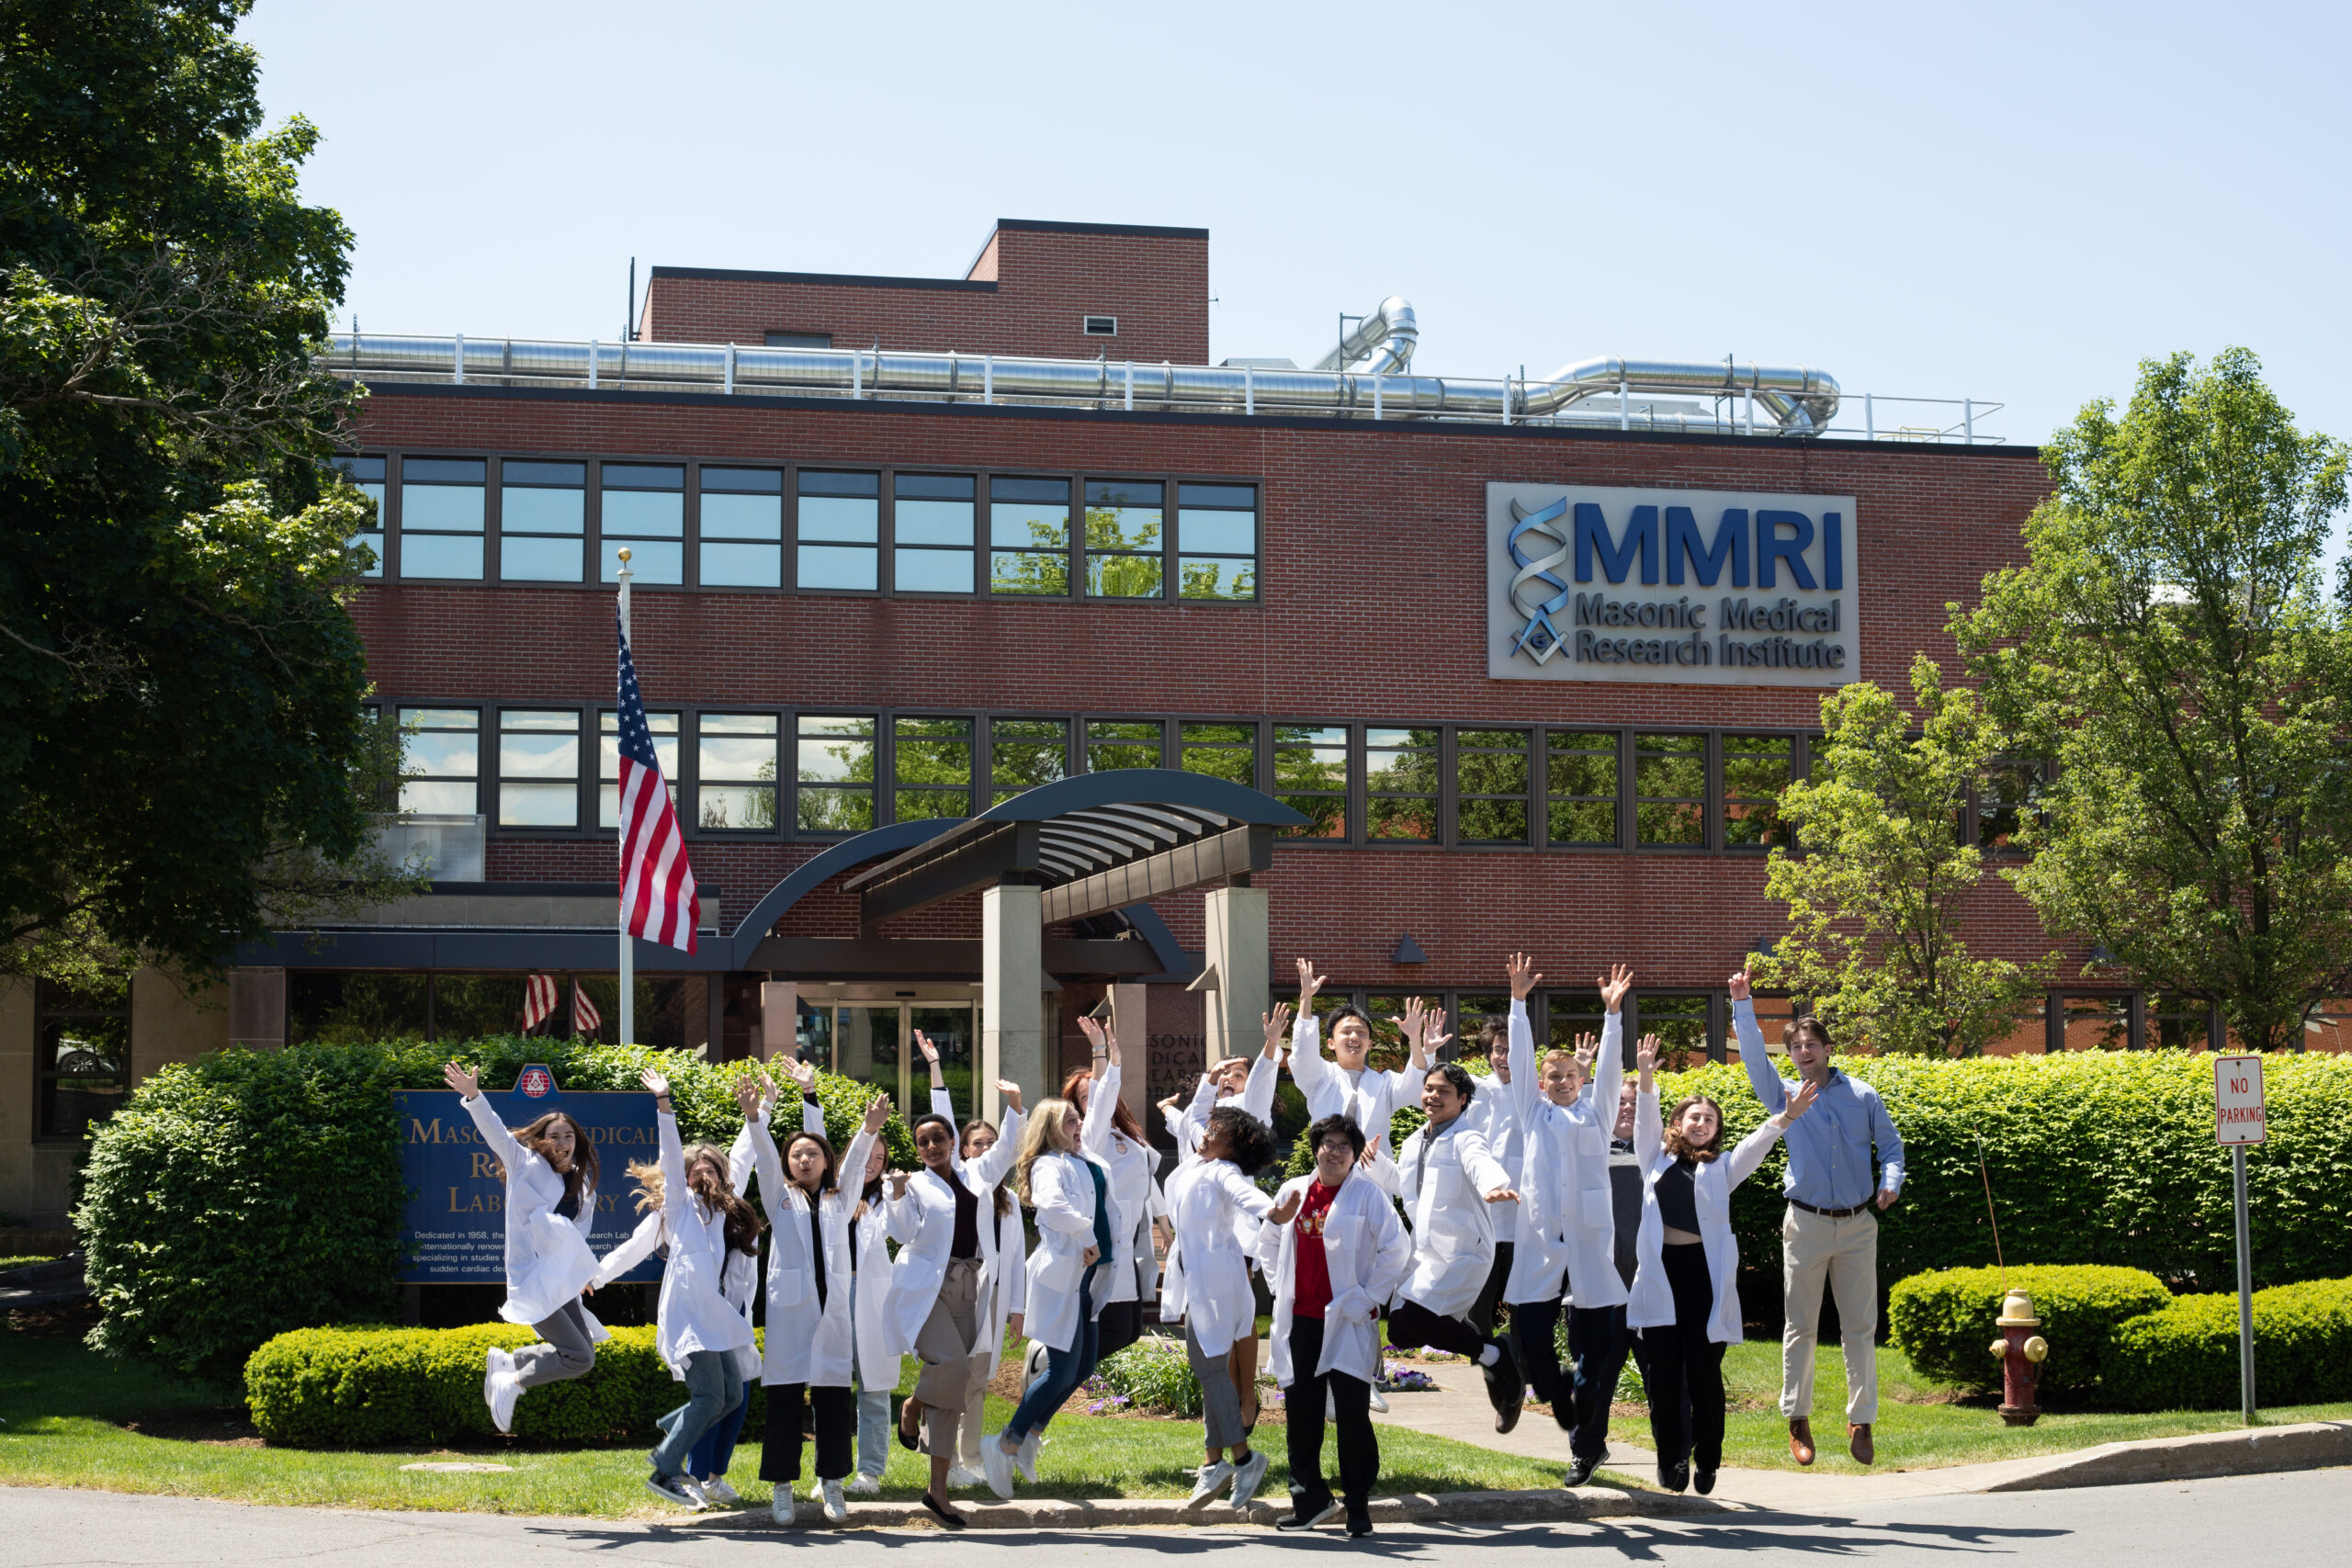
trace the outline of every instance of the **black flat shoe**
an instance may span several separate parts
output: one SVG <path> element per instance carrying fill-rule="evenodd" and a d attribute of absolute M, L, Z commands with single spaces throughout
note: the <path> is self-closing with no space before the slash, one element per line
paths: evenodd
<path fill-rule="evenodd" d="M 907 1406 L 915 1403 L 911 1395 L 900 1403 L 894 1423 L 894 1427 L 899 1445 L 910 1451 L 920 1451 L 918 1437 L 909 1432 L 906 1421 Z"/>
<path fill-rule="evenodd" d="M 968 1520 L 953 1512 L 926 1491 L 921 1498 L 923 1506 L 945 1529 L 951 1531 L 961 1531 L 967 1528 Z"/>
<path fill-rule="evenodd" d="M 1660 1484 L 1665 1490 L 1679 1494 L 1684 1492 L 1690 1484 L 1690 1468 L 1687 1462 L 1669 1464 L 1661 1462 L 1657 1468 Z"/>
<path fill-rule="evenodd" d="M 1693 1472 L 1693 1489 L 1701 1495 L 1711 1495 L 1716 1483 L 1717 1471 L 1701 1468 Z"/>

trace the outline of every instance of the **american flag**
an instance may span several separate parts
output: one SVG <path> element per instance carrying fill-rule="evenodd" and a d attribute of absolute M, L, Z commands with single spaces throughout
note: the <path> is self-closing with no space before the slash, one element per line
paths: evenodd
<path fill-rule="evenodd" d="M 695 950 L 698 901 L 679 825 L 654 750 L 626 631 L 619 634 L 617 743 L 620 841 L 620 900 L 628 933 L 691 953 Z"/>
<path fill-rule="evenodd" d="M 575 1034 L 594 1036 L 601 1025 L 601 1016 L 584 985 L 575 982 L 574 990 L 573 1022 Z"/>
<path fill-rule="evenodd" d="M 526 1033 L 554 1014 L 558 1008 L 561 982 L 553 975 L 535 974 L 528 977 L 523 1026 Z M 574 983 L 572 1025 L 574 1034 L 594 1035 L 601 1024 L 601 1015 L 584 986 Z"/>

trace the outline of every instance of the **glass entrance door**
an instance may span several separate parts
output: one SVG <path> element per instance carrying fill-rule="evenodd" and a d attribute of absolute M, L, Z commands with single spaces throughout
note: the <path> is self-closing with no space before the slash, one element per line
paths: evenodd
<path fill-rule="evenodd" d="M 900 1101 L 910 1118 L 930 1111 L 930 1083 L 928 1068 L 912 1042 L 912 1031 L 922 1031 L 938 1051 L 944 1081 L 954 1107 L 953 1115 L 958 1125 L 977 1114 L 973 1081 L 974 1066 L 973 1010 L 969 1005 L 909 1005 L 909 1082 Z"/>
<path fill-rule="evenodd" d="M 931 1111 L 930 1075 L 912 1037 L 921 1030 L 937 1048 L 957 1123 L 976 1114 L 974 1008 L 969 1002 L 920 1000 L 821 1004 L 811 1007 L 803 1033 L 803 1052 L 820 1067 L 868 1085 L 891 1096 L 902 1117 L 910 1121 Z"/>

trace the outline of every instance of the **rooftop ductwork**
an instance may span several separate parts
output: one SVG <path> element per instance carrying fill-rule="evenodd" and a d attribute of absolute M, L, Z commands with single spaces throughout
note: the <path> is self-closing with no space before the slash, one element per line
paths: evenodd
<path fill-rule="evenodd" d="M 1399 296 L 1385 299 L 1374 313 L 1360 319 L 1356 330 L 1342 336 L 1340 342 L 1310 367 L 1317 371 L 1351 370 L 1370 358 L 1364 368 L 1369 374 L 1392 375 L 1407 371 L 1418 343 L 1418 326 L 1412 305 Z"/>

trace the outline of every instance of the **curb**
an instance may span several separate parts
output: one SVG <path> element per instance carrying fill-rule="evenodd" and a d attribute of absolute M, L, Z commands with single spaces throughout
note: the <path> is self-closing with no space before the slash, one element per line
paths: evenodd
<path fill-rule="evenodd" d="M 1987 1476 L 1973 1491 L 1996 1493 L 2208 1478 L 2352 1464 L 2352 1421 L 2305 1423 L 2283 1427 L 2118 1443 L 1984 1469 L 2008 1472 Z"/>
<path fill-rule="evenodd" d="M 1692 1495 L 1589 1487 L 1386 1495 L 1373 1498 L 1368 1510 L 1375 1525 L 1557 1522 L 1611 1517 L 1714 1514 L 1734 1511 L 1735 1506 Z M 1190 1509 L 1182 1499 L 1084 1500 L 1041 1498 L 1032 1501 L 966 1503 L 962 1510 L 973 1528 L 982 1529 L 1079 1529 L 1110 1528 L 1270 1527 L 1288 1510 L 1287 1501 L 1256 1500 L 1238 1513 L 1221 1503 Z M 920 1503 L 851 1504 L 848 1525 L 830 1528 L 819 1518 L 805 1518 L 789 1529 L 794 1532 L 843 1529 L 924 1528 L 946 1534 Z M 677 1519 L 676 1528 L 695 1530 L 757 1530 L 783 1533 L 763 1508 Z M 1336 1520 L 1323 1534 L 1338 1535 L 1340 1528 Z"/>

